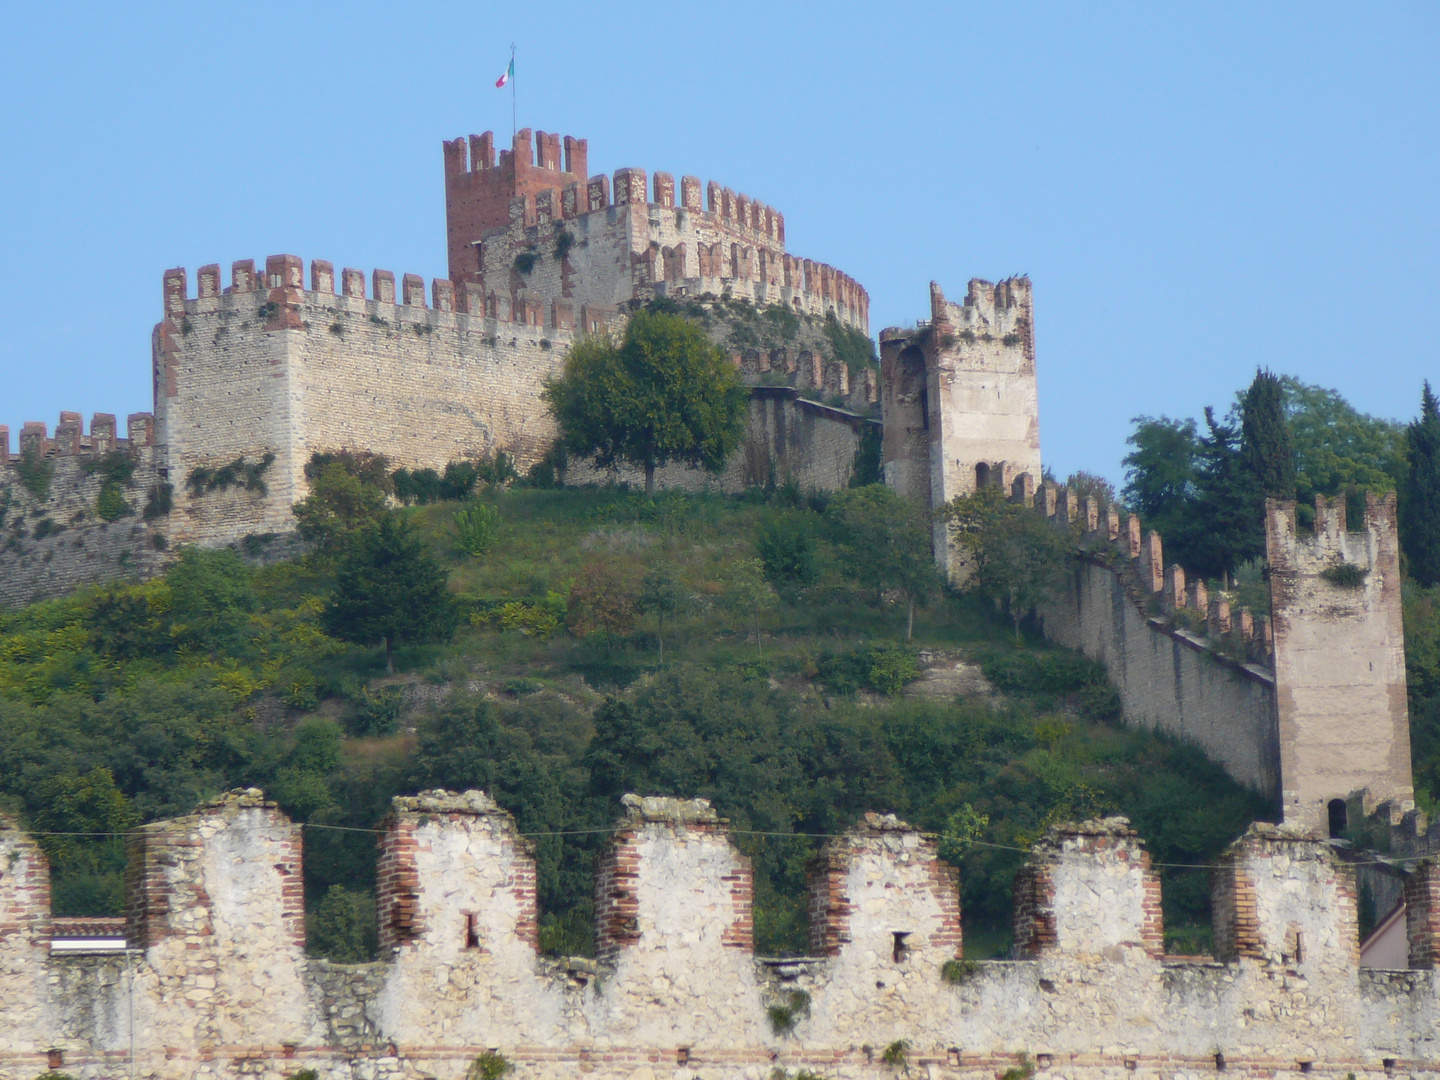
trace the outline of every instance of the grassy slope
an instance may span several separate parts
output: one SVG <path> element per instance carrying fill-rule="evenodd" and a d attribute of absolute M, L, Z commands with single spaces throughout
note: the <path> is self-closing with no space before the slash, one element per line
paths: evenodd
<path fill-rule="evenodd" d="M 914 701 L 849 689 L 869 668 L 863 651 L 899 643 L 904 613 L 854 589 L 827 544 L 820 544 L 820 580 L 764 613 L 758 646 L 750 614 L 725 611 L 726 583 L 739 560 L 755 558 L 755 534 L 765 516 L 784 511 L 819 526 L 815 512 L 720 496 L 642 498 L 622 492 L 516 490 L 488 497 L 501 507 L 500 534 L 489 556 L 470 560 L 457 551 L 449 527 L 454 503 L 411 510 L 473 611 L 492 611 L 499 601 L 565 597 L 591 564 L 605 564 L 633 582 L 660 562 L 678 568 L 694 608 L 666 629 L 666 665 L 659 665 L 656 623 L 643 618 L 623 637 L 538 636 L 467 621 L 450 644 L 399 650 L 397 677 L 386 681 L 379 652 L 336 644 L 314 624 L 326 581 L 303 562 L 256 571 L 257 610 L 215 616 L 218 638 L 178 640 L 162 613 L 180 602 L 164 582 L 102 594 L 147 597 L 152 637 L 119 646 L 95 630 L 94 593 L 35 607 L 0 620 L 0 799 L 40 828 L 98 828 L 185 811 L 189 800 L 237 784 L 260 783 L 298 817 L 319 824 L 373 828 L 392 794 L 423 784 L 485 783 L 531 832 L 601 829 L 613 818 L 618 790 L 708 795 L 736 824 L 757 865 L 757 925 L 762 950 L 804 950 L 803 865 L 820 840 L 760 833 L 833 833 L 867 810 L 892 811 L 936 832 L 963 806 L 983 819 L 982 846 L 949 849 L 962 866 L 967 929 L 981 954 L 1008 947 L 1009 882 L 1027 847 L 1050 821 L 1105 812 L 1128 813 L 1162 862 L 1204 862 L 1265 808 L 1195 751 L 1156 736 L 1111 726 L 1114 698 L 1094 664 L 1034 640 L 1015 648 L 1005 627 L 972 601 L 949 596 L 917 612 L 914 647 L 979 663 L 999 693 L 956 701 Z M 539 839 L 546 945 L 572 951 L 588 945 L 589 873 L 600 833 Z M 62 911 L 108 910 L 119 902 L 119 844 L 51 839 Z M 312 906 L 335 884 L 363 893 L 373 870 L 373 836 L 317 829 L 305 832 Z M 1178 947 L 1203 945 L 1207 920 L 1204 871 L 1167 870 L 1167 916 Z"/>

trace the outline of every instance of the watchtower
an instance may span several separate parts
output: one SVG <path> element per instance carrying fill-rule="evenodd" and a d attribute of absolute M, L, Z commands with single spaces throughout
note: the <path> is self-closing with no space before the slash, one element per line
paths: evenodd
<path fill-rule="evenodd" d="M 1018 481 L 1031 491 L 1041 475 L 1031 282 L 1023 276 L 994 283 L 972 278 L 963 304 L 949 303 L 937 283 L 931 282 L 931 319 L 913 332 L 890 329 L 881 332 L 881 402 L 884 437 L 882 461 L 886 483 L 935 510 L 953 498 L 992 485 L 1009 492 Z M 935 538 L 937 562 L 954 578 L 959 572 L 943 525 L 937 523 Z"/>

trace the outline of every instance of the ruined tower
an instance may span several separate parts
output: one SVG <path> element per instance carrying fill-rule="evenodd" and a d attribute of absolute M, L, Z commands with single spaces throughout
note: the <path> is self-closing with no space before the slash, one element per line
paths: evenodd
<path fill-rule="evenodd" d="M 1346 499 L 1317 497 L 1313 536 L 1297 534 L 1294 502 L 1267 500 L 1267 554 L 1271 575 L 1276 701 L 1284 820 L 1316 832 L 1335 834 L 1346 826 L 1347 803 L 1368 814 L 1384 806 L 1393 821 L 1413 805 L 1395 494 L 1366 495 L 1363 520 L 1347 520 Z"/>
<path fill-rule="evenodd" d="M 913 332 L 890 328 L 881 332 L 881 403 L 884 434 L 882 462 L 886 484 L 934 509 L 954 498 L 993 484 L 1009 492 L 1017 482 L 1030 491 L 1041 475 L 1031 282 L 1019 276 L 995 284 L 972 278 L 963 305 L 947 302 L 938 284 L 931 283 L 931 319 Z M 953 577 L 956 570 L 943 525 L 936 525 L 936 560 Z"/>

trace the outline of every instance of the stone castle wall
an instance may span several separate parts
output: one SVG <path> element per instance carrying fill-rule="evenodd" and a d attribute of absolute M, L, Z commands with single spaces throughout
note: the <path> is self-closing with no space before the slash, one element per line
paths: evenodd
<path fill-rule="evenodd" d="M 88 435 L 78 413 L 62 413 L 53 437 L 44 423 L 27 423 L 20 435 L 20 454 L 11 455 L 8 428 L 0 425 L 0 607 L 18 606 L 64 593 L 77 587 L 121 579 L 139 580 L 158 571 L 169 561 L 166 519 L 144 516 L 156 487 L 165 483 L 163 451 L 153 443 L 154 426 L 151 414 L 134 414 L 129 418 L 126 437 L 118 436 L 114 415 L 95 414 Z M 123 456 L 132 467 L 128 481 L 117 486 L 120 503 L 112 504 L 110 521 L 102 514 L 101 495 L 108 474 L 100 467 L 110 455 Z"/>
<path fill-rule="evenodd" d="M 1183 567 L 1165 562 L 1161 538 L 1153 531 L 1142 535 L 1140 522 L 1047 484 L 1034 496 L 1037 509 L 1076 538 L 1078 553 L 1067 588 L 1041 612 L 1047 637 L 1103 663 L 1120 694 L 1126 722 L 1156 729 L 1197 744 L 1239 781 L 1272 799 L 1285 821 L 1318 834 L 1328 833 L 1332 801 L 1344 806 L 1341 821 L 1379 814 L 1397 828 L 1396 850 L 1406 845 L 1405 832 L 1425 834 L 1426 822 L 1414 813 L 1394 497 L 1367 497 L 1365 519 L 1354 532 L 1346 528 L 1344 499 L 1317 498 L 1314 538 L 1296 537 L 1294 502 L 1268 501 L 1266 527 L 1272 614 L 1233 610 L 1226 594 L 1210 596 L 1203 580 L 1187 580 Z M 1325 575 L 1345 563 L 1362 579 L 1352 585 L 1338 584 Z M 1015 498 L 1026 498 L 1018 483 Z"/>
<path fill-rule="evenodd" d="M 50 1067 L 86 1079 L 113 1076 L 282 1078 L 308 1067 L 327 1079 L 461 1078 L 479 1054 L 500 1054 L 520 1077 L 759 1078 L 807 1070 L 829 1078 L 881 1078 L 904 1068 L 943 1080 L 984 1080 L 1026 1062 L 1042 1074 L 1081 1078 L 1188 1076 L 1222 1070 L 1268 1079 L 1312 1072 L 1368 1079 L 1438 1071 L 1433 1034 L 1440 1012 L 1433 967 L 1440 927 L 1424 901 L 1440 887 L 1440 867 L 1424 863 L 1411 878 L 1410 971 L 1359 969 L 1353 872 L 1328 846 L 1277 826 L 1255 825 L 1214 868 L 1217 957 L 1166 957 L 1161 948 L 1160 883 L 1142 843 L 1122 818 L 1053 827 L 1037 845 L 1015 885 L 1017 959 L 963 963 L 958 881 L 928 838 L 893 817 L 873 814 L 825 847 L 811 868 L 813 957 L 764 960 L 753 955 L 750 867 L 707 802 L 629 796 L 597 873 L 597 958 L 544 958 L 536 952 L 533 850 L 507 815 L 482 793 L 429 792 L 398 799 L 383 832 L 379 903 L 384 948 L 379 962 L 347 966 L 306 958 L 300 943 L 299 830 L 257 791 L 235 792 L 181 819 L 139 829 L 131 845 L 129 955 L 51 953 L 47 865 L 32 839 L 0 822 L 0 1079 L 27 1080 Z"/>

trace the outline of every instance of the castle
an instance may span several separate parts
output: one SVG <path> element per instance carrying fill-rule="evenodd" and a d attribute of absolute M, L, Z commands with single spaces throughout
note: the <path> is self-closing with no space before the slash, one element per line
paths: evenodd
<path fill-rule="evenodd" d="M 1440 864 L 1423 863 L 1406 883 L 1408 971 L 1357 967 L 1355 876 L 1329 846 L 1291 829 L 1256 824 L 1213 868 L 1214 958 L 1163 954 L 1160 882 L 1142 842 L 1122 817 L 1052 827 L 1033 849 L 1015 885 L 1015 960 L 965 961 L 956 871 L 939 860 L 933 841 L 894 817 L 872 814 L 825 846 L 810 868 L 811 956 L 771 960 L 753 955 L 751 867 L 706 801 L 628 797 L 596 870 L 596 959 L 540 957 L 532 845 L 484 793 L 432 791 L 397 799 L 379 837 L 380 961 L 346 966 L 304 955 L 300 830 L 257 791 L 247 789 L 132 834 L 124 920 L 52 920 L 44 853 L 22 832 L 0 821 L 0 1080 L 30 1080 L 46 1068 L 85 1077 L 282 1078 L 310 1068 L 326 1080 L 435 1077 L 460 1080 L 476 1061 L 526 1077 L 673 1078 L 884 1077 L 920 1073 L 936 1080 L 980 1080 L 1008 1072 L 1094 1080 L 1235 1074 L 1286 1079 L 1309 1073 L 1369 1080 L 1436 1072 Z"/>
<path fill-rule="evenodd" d="M 87 434 L 78 415 L 65 412 L 54 432 L 27 422 L 15 458 L 0 427 L 0 602 L 17 604 L 83 584 L 156 572 L 178 544 L 242 544 L 260 550 L 293 531 L 292 505 L 306 494 L 305 466 L 314 452 L 370 448 L 411 469 L 505 450 L 523 469 L 543 459 L 556 434 L 539 394 L 577 334 L 605 331 L 639 302 L 709 299 L 869 333 L 869 295 L 846 273 L 787 253 L 784 215 L 717 183 L 631 168 L 589 177 L 586 141 L 525 129 L 497 156 L 491 134 L 443 144 L 449 278 L 346 269 L 286 254 L 232 263 L 227 284 L 217 264 L 198 268 L 193 295 L 185 269 L 164 272 L 162 318 L 153 332 L 154 413 L 131 416 L 123 439 L 112 416 L 96 415 Z M 884 481 L 932 510 L 979 487 L 997 486 L 1073 533 L 1078 555 L 1071 588 L 1044 612 L 1047 634 L 1105 663 L 1131 721 L 1196 742 L 1243 782 L 1271 797 L 1286 820 L 1323 833 L 1339 817 L 1379 813 L 1414 837 L 1428 833 L 1412 802 L 1393 502 L 1372 504 L 1361 523 L 1326 505 L 1313 543 L 1296 538 L 1292 510 L 1269 513 L 1273 618 L 1237 612 L 1164 560 L 1160 538 L 1044 482 L 1040 452 L 1033 300 L 1028 278 L 993 283 L 972 279 L 958 305 L 932 284 L 929 316 L 914 329 L 880 331 L 880 367 L 858 370 L 803 347 L 741 348 L 731 356 L 751 389 L 748 440 L 720 477 L 672 466 L 656 476 L 661 485 L 742 488 L 782 473 L 804 488 L 843 489 L 877 438 Z M 935 556 L 952 577 L 960 572 L 947 531 L 936 524 Z M 1359 582 L 1340 587 L 1325 576 L 1339 564 L 1355 567 Z M 568 482 L 598 478 L 584 463 L 571 464 Z"/>

